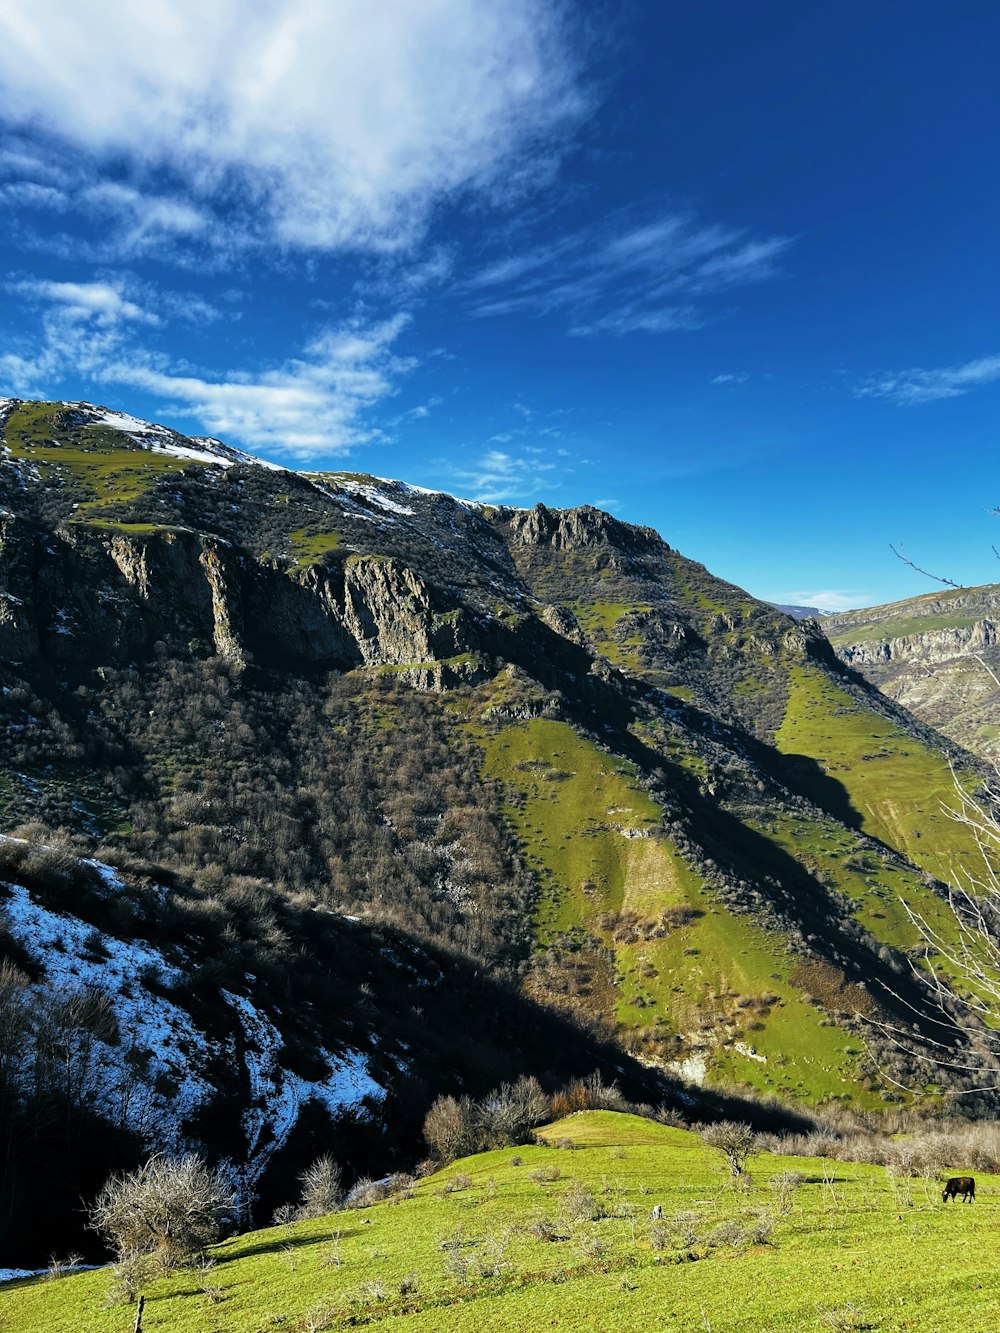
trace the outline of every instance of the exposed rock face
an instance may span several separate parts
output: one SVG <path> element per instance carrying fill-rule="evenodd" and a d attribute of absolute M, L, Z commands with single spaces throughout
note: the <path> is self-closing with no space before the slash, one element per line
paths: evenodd
<path fill-rule="evenodd" d="M 15 519 L 7 519 L 0 531 L 0 654 L 19 660 L 43 650 L 55 659 L 112 665 L 146 656 L 157 643 L 186 651 L 195 645 L 239 663 L 278 658 L 307 665 L 340 667 L 429 664 L 469 650 L 475 627 L 459 612 L 438 614 L 426 583 L 400 561 L 359 557 L 329 571 L 315 565 L 296 573 L 258 562 L 220 542 L 192 532 L 100 533 L 80 527 L 63 528 L 50 544 Z"/>
<path fill-rule="evenodd" d="M 652 529 L 636 527 L 622 523 L 609 514 L 590 506 L 582 506 L 574 509 L 553 511 L 538 503 L 531 510 L 515 512 L 509 523 L 513 542 L 524 545 L 546 545 L 565 550 L 582 549 L 609 542 L 625 549 L 637 549 L 650 544 L 663 545 L 662 541 Z"/>
<path fill-rule="evenodd" d="M 824 618 L 823 625 L 840 659 L 907 709 L 962 744 L 993 759 L 1000 756 L 1000 584 L 957 590 Z"/>

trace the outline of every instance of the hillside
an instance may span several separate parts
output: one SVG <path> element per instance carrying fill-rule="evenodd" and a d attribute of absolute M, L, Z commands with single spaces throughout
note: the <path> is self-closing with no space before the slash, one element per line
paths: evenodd
<path fill-rule="evenodd" d="M 628 1331 L 643 1327 L 679 1333 L 700 1327 L 719 1333 L 765 1333 L 871 1329 L 944 1333 L 995 1328 L 1000 1312 L 990 1246 L 983 1241 L 997 1230 L 998 1178 L 978 1173 L 975 1207 L 944 1206 L 933 1172 L 921 1179 L 878 1166 L 765 1152 L 752 1159 L 753 1186 L 739 1191 L 727 1182 L 718 1157 L 690 1132 L 611 1112 L 583 1112 L 548 1127 L 539 1146 L 477 1154 L 417 1182 L 399 1181 L 387 1201 L 318 1219 L 239 1236 L 211 1250 L 212 1265 L 158 1280 L 147 1290 L 144 1328 L 172 1333 L 217 1329 L 245 1333 L 276 1327 L 307 1331 L 362 1326 L 428 1330 L 538 1329 Z M 99 1333 L 131 1327 L 132 1309 L 105 1304 L 112 1277 L 105 1271 L 11 1283 L 0 1297 L 3 1312 L 20 1333 Z M 662 1221 L 650 1219 L 654 1203 L 662 1207 Z"/>
<path fill-rule="evenodd" d="M 0 895 L 1 947 L 19 971 L 11 988 L 44 1012 L 97 990 L 101 1011 L 72 1018 L 68 1084 L 15 1089 L 14 1104 L 87 1107 L 93 1173 L 166 1142 L 192 1142 L 242 1175 L 246 1215 L 263 1216 L 336 1119 L 350 1121 L 348 1172 L 417 1158 L 421 1116 L 439 1091 L 483 1092 L 519 1072 L 535 1072 L 550 1087 L 599 1067 L 639 1101 L 697 1106 L 697 1085 L 767 1094 L 792 1105 L 876 1108 L 903 1095 L 880 1076 L 933 1096 L 941 1071 L 881 1042 L 870 1019 L 905 1022 L 919 1041 L 929 996 L 910 960 L 920 945 L 900 901 L 915 903 L 948 934 L 942 886 L 976 853 L 971 838 L 940 809 L 953 787 L 948 761 L 972 762 L 841 664 L 816 624 L 797 622 L 688 560 L 656 534 L 588 507 L 565 511 L 488 506 L 361 474 L 290 472 L 100 407 L 4 400 L 0 506 L 1 828 L 14 837 Z M 35 1155 L 5 1203 L 8 1230 L 23 1238 L 33 1189 L 57 1176 L 48 1119 L 33 1115 Z M 36 1030 L 12 1070 L 25 1080 Z M 156 1011 L 137 1037 L 134 1013 Z"/>
<path fill-rule="evenodd" d="M 981 587 L 943 590 L 873 608 L 822 617 L 821 623 L 840 659 L 914 714 L 960 744 L 993 760 L 1000 756 L 1000 584 L 988 584 Z"/>

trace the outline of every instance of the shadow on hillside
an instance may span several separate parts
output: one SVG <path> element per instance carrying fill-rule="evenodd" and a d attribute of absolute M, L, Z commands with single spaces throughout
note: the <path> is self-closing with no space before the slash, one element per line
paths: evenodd
<path fill-rule="evenodd" d="M 786 753 L 780 757 L 780 763 L 774 766 L 777 778 L 792 793 L 804 797 L 846 826 L 858 832 L 862 831 L 862 817 L 859 811 L 852 805 L 848 791 L 838 780 L 830 776 L 813 757 L 792 753 Z"/>
<path fill-rule="evenodd" d="M 234 1262 L 261 1255 L 286 1252 L 326 1243 L 333 1239 L 333 1232 L 325 1236 L 315 1236 L 291 1237 L 279 1234 L 251 1246 L 243 1247 L 237 1252 L 217 1257 L 216 1262 L 219 1268 Z M 339 1239 L 350 1239 L 360 1234 L 360 1229 L 339 1232 Z M 285 1228 L 276 1227 L 269 1229 L 281 1234 Z"/>

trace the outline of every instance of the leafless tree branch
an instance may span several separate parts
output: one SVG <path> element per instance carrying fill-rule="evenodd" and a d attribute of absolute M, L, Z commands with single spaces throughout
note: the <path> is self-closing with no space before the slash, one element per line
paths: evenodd
<path fill-rule="evenodd" d="M 902 544 L 898 549 L 890 542 L 890 549 L 897 558 L 923 576 L 948 586 L 958 589 L 965 587 L 949 579 L 935 575 L 918 566 L 904 554 Z"/>

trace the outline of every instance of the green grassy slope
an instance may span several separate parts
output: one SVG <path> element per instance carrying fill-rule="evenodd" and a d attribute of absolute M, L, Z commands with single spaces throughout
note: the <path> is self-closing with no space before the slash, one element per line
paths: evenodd
<path fill-rule="evenodd" d="M 487 741 L 485 774 L 502 782 L 509 798 L 508 816 L 540 887 L 535 916 L 535 988 L 570 1006 L 614 1020 L 627 1046 L 649 1058 L 672 1063 L 691 1077 L 733 1081 L 808 1102 L 837 1097 L 866 1102 L 870 1092 L 857 1081 L 858 1041 L 806 998 L 806 986 L 793 981 L 798 963 L 783 935 L 729 909 L 712 895 L 661 830 L 662 812 L 638 783 L 635 768 L 596 747 L 564 723 L 537 719 L 502 730 Z"/>
<path fill-rule="evenodd" d="M 806 756 L 842 788 L 850 804 L 847 818 L 856 818 L 862 831 L 901 851 L 915 865 L 950 883 L 977 863 L 976 844 L 969 830 L 948 817 L 945 807 L 954 804 L 954 781 L 946 757 L 860 704 L 828 674 L 809 664 L 791 670 L 787 713 L 774 741 L 782 754 Z"/>
<path fill-rule="evenodd" d="M 125 504 L 142 494 L 165 476 L 205 464 L 150 451 L 135 445 L 121 431 L 97 425 L 74 426 L 68 420 L 63 404 L 39 402 L 22 404 L 7 419 L 4 438 L 9 457 L 33 465 L 49 485 L 65 486 L 80 496 L 80 509 L 84 515 L 89 509 L 110 504 Z"/>
<path fill-rule="evenodd" d="M 1000 1232 L 1000 1179 L 980 1176 L 975 1206 L 942 1205 L 935 1182 L 893 1177 L 878 1167 L 761 1154 L 751 1162 L 752 1188 L 735 1191 L 713 1153 L 693 1134 L 610 1112 L 583 1112 L 551 1126 L 544 1136 L 551 1144 L 572 1140 L 575 1150 L 543 1145 L 476 1155 L 419 1182 L 411 1194 L 361 1210 L 238 1237 L 213 1249 L 211 1272 L 187 1271 L 157 1281 L 148 1288 L 144 1328 L 149 1333 L 258 1333 L 366 1326 L 419 1331 L 557 1328 L 622 1333 L 645 1327 L 672 1333 L 793 1333 L 871 1329 L 917 1333 L 985 1333 L 1000 1323 L 1000 1290 L 992 1257 Z M 128 1333 L 133 1311 L 105 1304 L 110 1275 L 100 1270 L 57 1280 L 17 1282 L 0 1290 L 0 1326 L 29 1333 Z M 785 1171 L 804 1177 L 783 1206 L 773 1180 Z M 662 1226 L 649 1220 L 655 1202 L 663 1208 Z"/>
<path fill-rule="evenodd" d="M 967 628 L 995 610 L 999 585 L 987 584 L 969 588 L 939 589 L 921 596 L 865 609 L 824 617 L 822 622 L 832 643 L 839 647 L 942 630 Z"/>

